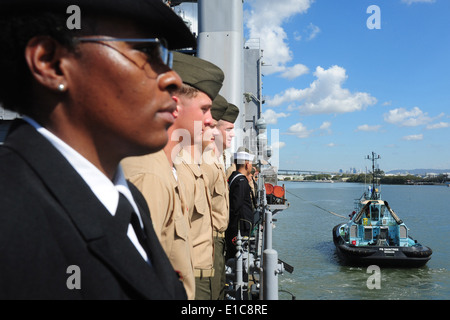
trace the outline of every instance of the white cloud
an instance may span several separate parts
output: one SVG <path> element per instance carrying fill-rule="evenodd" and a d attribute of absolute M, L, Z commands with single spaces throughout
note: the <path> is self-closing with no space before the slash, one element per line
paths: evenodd
<path fill-rule="evenodd" d="M 320 127 L 321 130 L 329 130 L 331 126 L 331 122 L 325 121 L 325 123 L 324 121 Z"/>
<path fill-rule="evenodd" d="M 293 16 L 307 12 L 314 0 L 286 0 L 282 1 L 264 0 L 248 0 L 247 3 L 251 6 L 251 10 L 245 12 L 244 22 L 246 20 L 246 26 L 249 32 L 248 38 L 259 38 L 261 42 L 261 47 L 264 51 L 264 62 L 268 65 L 264 69 L 265 74 L 269 74 L 285 70 L 285 65 L 292 60 L 292 53 L 287 42 L 287 35 L 282 26 L 283 23 Z"/>
<path fill-rule="evenodd" d="M 427 127 L 426 128 L 430 130 L 435 129 L 447 128 L 450 127 L 450 123 L 446 122 L 439 122 L 439 123 L 427 125 Z"/>
<path fill-rule="evenodd" d="M 271 107 L 277 106 L 294 101 L 301 100 L 302 98 L 302 90 L 297 89 L 293 88 L 290 88 L 286 90 L 281 94 L 276 94 L 272 99 L 268 99 L 266 102 L 268 106 L 273 106 Z"/>
<path fill-rule="evenodd" d="M 312 130 L 308 130 L 302 123 L 299 123 L 292 125 L 288 130 L 287 134 L 289 134 L 297 136 L 299 138 L 307 138 L 312 132 Z"/>
<path fill-rule="evenodd" d="M 271 147 L 273 148 L 271 149 L 280 149 L 286 146 L 286 143 L 284 142 L 278 141 L 273 143 L 272 143 Z"/>
<path fill-rule="evenodd" d="M 336 144 L 334 143 L 330 143 L 325 146 L 332 148 L 336 146 Z"/>
<path fill-rule="evenodd" d="M 300 35 L 298 31 L 294 31 L 294 38 L 296 41 L 300 41 L 302 38 L 301 33 Z"/>
<path fill-rule="evenodd" d="M 315 38 L 320 32 L 321 31 L 319 27 L 311 23 L 310 23 L 307 28 L 308 32 L 309 32 L 309 36 L 308 36 L 307 40 L 311 40 Z"/>
<path fill-rule="evenodd" d="M 365 124 L 357 127 L 356 131 L 374 132 L 378 131 L 381 127 L 381 125 L 374 125 L 372 126 Z"/>
<path fill-rule="evenodd" d="M 410 5 L 414 3 L 433 3 L 436 1 L 434 0 L 402 0 L 402 3 L 406 3 L 406 4 Z"/>
<path fill-rule="evenodd" d="M 312 23 L 311 23 L 300 33 L 299 31 L 295 31 L 293 32 L 293 36 L 294 40 L 299 41 L 303 39 L 305 37 L 307 41 L 309 41 L 315 38 L 321 31 L 321 29 L 317 26 Z"/>
<path fill-rule="evenodd" d="M 282 72 L 281 77 L 291 80 L 309 72 L 309 71 L 308 67 L 302 64 L 297 64 L 291 67 L 287 67 L 283 73 Z"/>
<path fill-rule="evenodd" d="M 416 107 L 410 110 L 403 108 L 397 108 L 389 111 L 389 112 L 384 114 L 384 120 L 389 123 L 401 126 L 407 126 L 412 127 L 426 124 L 434 120 L 428 116 L 428 113 L 424 113 L 420 108 Z"/>
<path fill-rule="evenodd" d="M 419 134 L 415 135 L 411 135 L 405 136 L 401 139 L 408 141 L 418 141 L 423 140 L 423 134 Z"/>
<path fill-rule="evenodd" d="M 279 118 L 284 118 L 289 116 L 289 114 L 281 113 L 276 113 L 274 110 L 270 109 L 265 110 L 262 115 L 263 116 L 266 122 L 266 124 L 277 124 L 278 117 Z"/>
<path fill-rule="evenodd" d="M 375 104 L 377 100 L 368 93 L 359 92 L 351 93 L 349 90 L 341 87 L 347 78 L 346 71 L 343 67 L 333 66 L 326 70 L 318 65 L 314 74 L 317 79 L 312 83 L 309 88 L 301 89 L 289 88 L 281 94 L 276 95 L 266 103 L 270 106 L 278 106 L 287 103 L 305 101 L 298 108 L 302 114 L 317 114 L 344 113 L 358 111 L 366 108 L 367 106 Z"/>
<path fill-rule="evenodd" d="M 331 126 L 332 124 L 330 123 L 332 122 L 326 121 L 324 122 L 323 122 L 319 128 L 322 132 L 321 131 L 321 135 L 327 134 L 331 134 L 332 133 Z"/>

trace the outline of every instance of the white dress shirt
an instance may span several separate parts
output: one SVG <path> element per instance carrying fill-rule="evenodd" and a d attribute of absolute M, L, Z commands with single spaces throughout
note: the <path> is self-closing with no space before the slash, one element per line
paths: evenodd
<path fill-rule="evenodd" d="M 34 120 L 27 116 L 22 117 L 51 143 L 68 161 L 88 185 L 99 200 L 113 217 L 116 212 L 118 204 L 120 192 L 127 198 L 137 214 L 142 228 L 143 224 L 139 214 L 139 210 L 129 189 L 124 175 L 121 166 L 119 165 L 113 181 L 108 178 L 95 166 L 71 147 L 55 135 L 45 128 L 40 125 Z M 127 234 L 130 239 L 138 251 L 147 262 L 150 262 L 145 251 L 140 244 L 130 222 L 128 229 Z"/>

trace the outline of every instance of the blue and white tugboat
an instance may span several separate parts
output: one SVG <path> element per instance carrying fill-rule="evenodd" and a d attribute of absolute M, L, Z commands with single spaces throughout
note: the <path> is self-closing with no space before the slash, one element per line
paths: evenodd
<path fill-rule="evenodd" d="M 409 236 L 409 230 L 405 224 L 395 213 L 390 207 L 387 201 L 382 200 L 379 191 L 379 184 L 376 176 L 375 163 L 380 157 L 372 152 L 372 157 L 368 156 L 368 159 L 372 160 L 373 183 L 356 203 L 356 210 L 350 215 L 350 221 L 338 225 L 333 228 L 333 240 L 339 255 L 347 264 L 354 265 L 375 265 L 387 267 L 419 267 L 425 265 L 431 258 L 432 250 L 428 247 L 422 245 Z"/>

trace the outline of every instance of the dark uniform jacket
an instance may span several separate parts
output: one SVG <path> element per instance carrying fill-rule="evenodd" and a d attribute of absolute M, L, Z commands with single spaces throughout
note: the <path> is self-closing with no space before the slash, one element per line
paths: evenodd
<path fill-rule="evenodd" d="M 248 180 L 245 175 L 240 174 L 238 171 L 234 171 L 228 179 L 230 190 L 229 194 L 230 208 L 229 226 L 226 232 L 227 258 L 233 257 L 236 252 L 235 250 L 235 246 L 232 242 L 234 237 L 236 237 L 238 232 L 238 225 L 240 229 L 241 236 L 249 236 L 253 225 L 253 214 L 251 194 L 251 189 Z"/>
<path fill-rule="evenodd" d="M 17 120 L 13 125 L 5 142 L 0 148 L 0 299 L 185 299 L 186 295 L 183 287 L 161 247 L 153 230 L 147 205 L 139 191 L 133 185 L 129 186 L 139 210 L 147 232 L 147 238 L 152 266 L 148 265 L 125 234 L 117 235 L 114 218 L 97 198 L 81 177 L 60 153 L 39 133 L 33 127 L 21 120 Z M 80 289 L 74 288 L 73 283 L 78 269 Z"/>

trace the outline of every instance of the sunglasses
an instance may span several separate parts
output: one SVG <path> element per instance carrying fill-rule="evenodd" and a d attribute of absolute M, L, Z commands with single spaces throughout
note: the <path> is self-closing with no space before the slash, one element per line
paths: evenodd
<path fill-rule="evenodd" d="M 108 45 L 104 42 L 122 42 L 134 45 L 133 46 L 133 49 L 143 52 L 147 56 L 147 60 L 149 63 L 153 61 L 158 60 L 168 67 L 172 68 L 173 61 L 173 57 L 172 53 L 168 48 L 166 41 L 164 39 L 152 38 L 102 38 L 76 37 L 74 39 L 75 43 L 79 43 L 88 42 L 101 44 L 109 47 L 117 51 L 129 59 L 128 57 L 118 50 L 118 49 Z"/>

